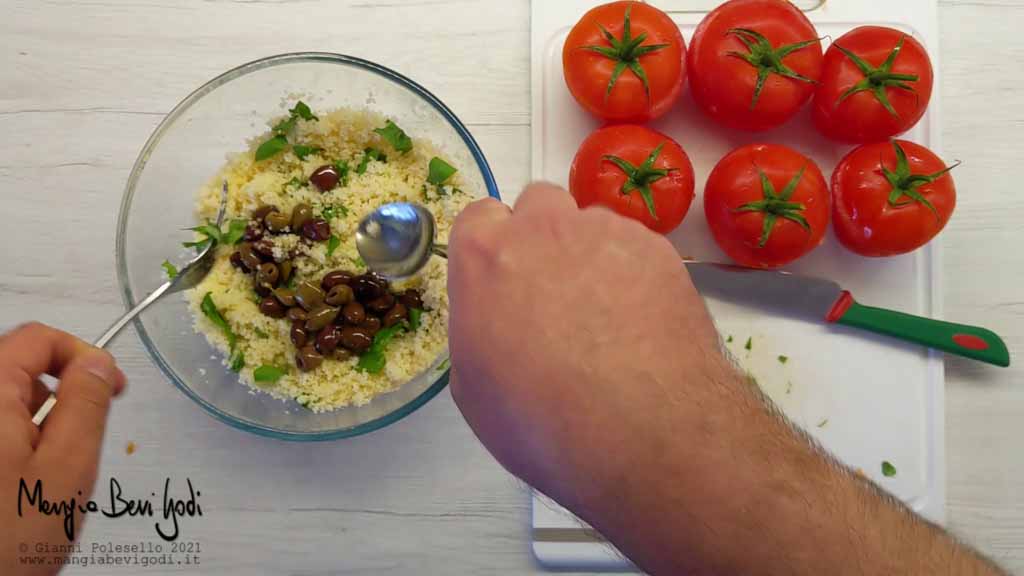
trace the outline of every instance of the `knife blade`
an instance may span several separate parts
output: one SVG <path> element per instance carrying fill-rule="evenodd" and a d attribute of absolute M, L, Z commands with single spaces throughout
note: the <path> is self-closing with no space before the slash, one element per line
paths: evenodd
<path fill-rule="evenodd" d="M 753 269 L 717 263 L 686 261 L 686 267 L 695 286 L 703 296 L 778 312 L 788 317 L 796 317 L 820 322 L 824 321 L 841 298 L 843 291 L 839 284 L 833 281 L 785 272 Z"/>
<path fill-rule="evenodd" d="M 731 265 L 683 260 L 695 286 L 703 297 L 769 310 L 790 317 L 842 325 L 891 337 L 1003 367 L 1010 366 L 1010 356 L 1004 341 L 992 331 L 981 327 L 948 322 L 860 304 L 835 281 L 778 271 L 750 269 Z"/>

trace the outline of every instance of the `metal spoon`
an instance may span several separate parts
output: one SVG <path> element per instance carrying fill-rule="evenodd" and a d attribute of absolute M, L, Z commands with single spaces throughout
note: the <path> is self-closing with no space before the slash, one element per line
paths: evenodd
<path fill-rule="evenodd" d="M 165 295 L 189 289 L 199 284 L 212 268 L 214 262 L 215 244 L 211 243 L 183 267 L 176 276 L 161 285 L 120 318 L 93 343 L 98 348 L 103 348 L 133 319 L 155 302 Z M 55 394 L 51 394 L 34 415 L 32 421 L 36 426 L 40 426 L 57 402 Z M 215 225 L 220 228 L 225 214 L 228 186 L 225 180 L 222 189 L 220 202 Z"/>
<path fill-rule="evenodd" d="M 435 243 L 435 222 L 431 212 L 421 205 L 409 203 L 393 203 L 383 205 L 362 219 L 356 231 L 356 247 L 361 257 L 369 269 L 389 278 L 403 278 L 413 275 L 423 267 L 433 254 L 447 259 L 447 245 Z"/>

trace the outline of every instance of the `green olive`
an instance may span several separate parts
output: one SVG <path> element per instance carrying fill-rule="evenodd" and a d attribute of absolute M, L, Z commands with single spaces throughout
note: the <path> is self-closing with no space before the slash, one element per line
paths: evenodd
<path fill-rule="evenodd" d="M 312 208 L 307 204 L 297 204 L 292 211 L 291 224 L 291 230 L 296 231 L 301 230 L 302 226 L 307 222 L 313 218 Z"/>
<path fill-rule="evenodd" d="M 279 281 L 280 275 L 279 270 L 276 264 L 269 262 L 260 265 L 257 271 L 256 278 L 257 284 L 267 288 L 272 289 L 276 287 Z"/>
<path fill-rule="evenodd" d="M 295 291 L 295 297 L 298 304 L 308 311 L 311 311 L 319 307 L 324 302 L 324 292 L 318 287 L 308 281 L 303 281 L 297 287 Z"/>
<path fill-rule="evenodd" d="M 289 288 L 280 287 L 273 291 L 273 295 L 284 305 L 290 308 L 296 306 L 295 292 Z"/>
<path fill-rule="evenodd" d="M 323 306 L 309 313 L 305 326 L 308 331 L 318 331 L 323 329 L 334 321 L 337 317 L 339 313 L 339 308 L 328 306 Z"/>
<path fill-rule="evenodd" d="M 273 232 L 282 232 L 289 227 L 291 220 L 286 214 L 278 211 L 268 213 L 264 220 L 268 229 Z"/>
<path fill-rule="evenodd" d="M 293 269 L 293 263 L 289 260 L 285 260 L 279 264 L 280 272 L 280 282 L 284 284 L 288 283 L 292 275 Z"/>

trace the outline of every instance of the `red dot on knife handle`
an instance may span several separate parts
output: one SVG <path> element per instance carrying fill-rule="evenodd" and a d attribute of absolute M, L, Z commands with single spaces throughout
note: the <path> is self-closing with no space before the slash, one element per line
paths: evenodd
<path fill-rule="evenodd" d="M 844 290 L 831 309 L 826 316 L 826 321 L 830 323 L 834 323 L 840 320 L 854 303 L 854 300 L 850 292 Z"/>
<path fill-rule="evenodd" d="M 952 338 L 957 345 L 963 348 L 980 351 L 988 349 L 990 345 L 985 340 L 977 336 L 966 334 L 955 334 Z"/>

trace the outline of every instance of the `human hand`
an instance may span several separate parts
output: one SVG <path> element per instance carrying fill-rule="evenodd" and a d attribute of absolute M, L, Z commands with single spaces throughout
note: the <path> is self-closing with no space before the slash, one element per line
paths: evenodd
<path fill-rule="evenodd" d="M 42 481 L 43 495 L 49 502 L 72 501 L 82 504 L 89 499 L 94 487 L 104 431 L 111 398 L 121 393 L 125 386 L 125 378 L 110 355 L 69 334 L 38 323 L 32 322 L 0 337 L 0 463 L 0 485 L 5 489 L 0 503 L 0 543 L 0 565 L 5 567 L 4 574 L 25 575 L 57 574 L 60 564 L 33 566 L 17 561 L 20 556 L 36 556 L 36 544 L 68 544 L 62 516 L 43 515 L 19 495 L 20 483 L 23 478 L 30 495 L 37 479 Z M 30 419 L 50 393 L 38 377 L 45 373 L 60 378 L 57 394 L 58 402 L 42 426 L 38 429 Z M 76 513 L 76 535 L 80 532 L 82 515 Z M 23 514 L 19 518 L 16 494 L 23 505 Z"/>
<path fill-rule="evenodd" d="M 599 208 L 579 210 L 564 189 L 537 183 L 524 191 L 513 211 L 495 200 L 472 203 L 456 220 L 450 239 L 449 295 L 451 300 L 450 339 L 453 369 L 452 394 L 472 428 L 497 459 L 513 473 L 567 506 L 582 505 L 611 486 L 630 461 L 648 457 L 669 439 L 694 437 L 703 418 L 696 414 L 751 391 L 738 379 L 720 352 L 719 336 L 674 247 L 663 237 L 650 232 L 640 224 Z M 659 417 L 668 408 L 675 411 L 672 418 Z"/>

